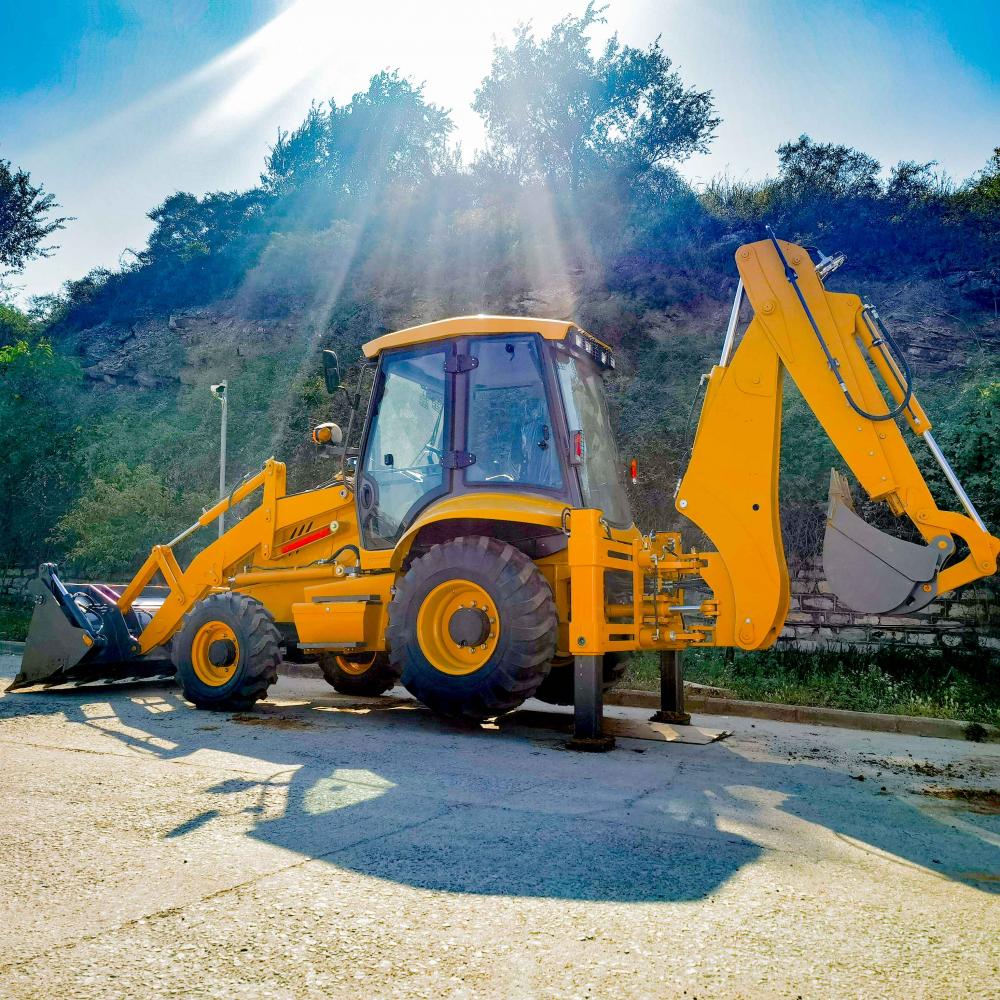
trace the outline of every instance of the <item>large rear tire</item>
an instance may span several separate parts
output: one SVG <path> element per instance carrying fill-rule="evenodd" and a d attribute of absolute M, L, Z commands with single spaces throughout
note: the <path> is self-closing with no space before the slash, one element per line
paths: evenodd
<path fill-rule="evenodd" d="M 319 665 L 327 682 L 339 693 L 360 696 L 379 696 L 394 687 L 399 679 L 399 672 L 386 653 L 350 654 L 340 654 L 325 652 L 319 656 Z"/>
<path fill-rule="evenodd" d="M 560 705 L 574 705 L 575 699 L 574 657 L 556 657 L 552 663 L 552 667 L 535 694 L 535 698 L 549 704 Z M 605 693 L 612 689 L 620 681 L 626 670 L 629 654 L 625 653 L 607 653 L 603 655 L 602 668 L 602 686 Z"/>
<path fill-rule="evenodd" d="M 177 679 L 186 698 L 201 708 L 240 710 L 248 708 L 266 695 L 268 689 L 277 679 L 281 638 L 270 612 L 258 601 L 245 595 L 230 592 L 210 596 L 197 604 L 187 616 L 172 649 Z"/>
<path fill-rule="evenodd" d="M 388 639 L 391 661 L 400 672 L 404 686 L 424 704 L 442 715 L 478 721 L 510 711 L 532 696 L 546 676 L 555 648 L 558 620 L 551 588 L 531 560 L 509 544 L 483 536 L 457 538 L 436 546 L 414 562 L 399 583 L 389 609 Z"/>

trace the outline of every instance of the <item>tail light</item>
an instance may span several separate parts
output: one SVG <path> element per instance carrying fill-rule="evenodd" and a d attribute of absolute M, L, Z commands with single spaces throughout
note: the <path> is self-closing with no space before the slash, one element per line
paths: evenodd
<path fill-rule="evenodd" d="M 638 481 L 638 474 L 637 461 L 634 457 L 630 462 L 630 476 L 632 485 L 636 485 Z"/>

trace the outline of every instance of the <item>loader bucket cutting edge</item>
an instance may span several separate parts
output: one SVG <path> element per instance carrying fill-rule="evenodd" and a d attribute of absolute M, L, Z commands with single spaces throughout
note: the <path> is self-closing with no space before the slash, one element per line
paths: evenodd
<path fill-rule="evenodd" d="M 917 611 L 932 602 L 937 595 L 937 575 L 942 563 L 955 550 L 950 538 L 945 545 L 931 546 L 917 544 L 893 537 L 866 522 L 855 513 L 847 480 L 839 473 L 832 469 L 829 508 L 823 546 L 823 570 L 828 583 L 840 602 L 855 611 L 875 614 Z"/>
<path fill-rule="evenodd" d="M 100 584 L 64 586 L 56 575 L 54 566 L 45 564 L 28 588 L 37 601 L 31 621 L 19 672 L 6 690 L 10 692 L 38 686 L 75 685 L 172 676 L 174 668 L 164 649 L 145 657 L 136 657 L 132 651 L 137 644 L 129 624 L 114 603 L 116 596 L 113 588 Z M 141 625 L 141 616 L 147 616 L 157 602 L 145 603 L 145 608 L 128 613 L 134 625 Z M 86 613 L 80 605 L 73 592 L 85 592 Z"/>

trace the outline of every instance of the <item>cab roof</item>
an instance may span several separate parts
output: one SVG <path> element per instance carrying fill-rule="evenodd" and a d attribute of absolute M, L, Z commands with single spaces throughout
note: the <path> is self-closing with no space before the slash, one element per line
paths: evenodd
<path fill-rule="evenodd" d="M 451 318 L 412 327 L 386 334 L 364 344 L 362 349 L 367 359 L 375 358 L 385 349 L 405 347 L 464 336 L 478 336 L 511 333 L 537 333 L 547 340 L 564 340 L 571 331 L 576 331 L 611 351 L 609 347 L 568 321 L 523 317 L 488 315 L 481 314 Z"/>

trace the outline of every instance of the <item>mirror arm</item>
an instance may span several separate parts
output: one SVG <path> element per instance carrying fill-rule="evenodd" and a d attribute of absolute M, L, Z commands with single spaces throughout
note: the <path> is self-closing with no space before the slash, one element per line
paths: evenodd
<path fill-rule="evenodd" d="M 347 398 L 350 411 L 346 433 L 344 434 L 340 457 L 340 475 L 346 486 L 346 464 L 348 456 L 350 438 L 355 420 L 360 404 L 362 396 L 361 389 L 365 370 L 368 365 L 362 364 L 359 370 L 358 379 L 354 395 L 352 400 L 350 392 L 345 386 L 337 386 L 343 390 Z M 360 449 L 358 449 L 358 457 L 360 457 Z"/>

